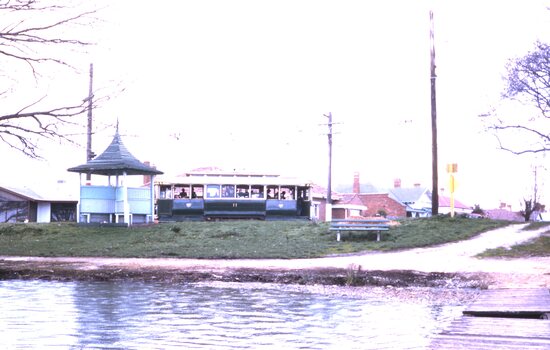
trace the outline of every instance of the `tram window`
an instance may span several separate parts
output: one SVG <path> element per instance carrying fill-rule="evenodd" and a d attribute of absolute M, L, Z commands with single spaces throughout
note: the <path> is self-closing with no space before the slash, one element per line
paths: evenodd
<path fill-rule="evenodd" d="M 264 186 L 258 185 L 252 185 L 251 188 L 251 197 L 254 198 L 264 198 Z"/>
<path fill-rule="evenodd" d="M 189 185 L 182 185 L 184 186 L 179 186 L 175 188 L 175 194 L 176 198 L 189 198 Z"/>
<path fill-rule="evenodd" d="M 163 199 L 167 199 L 171 197 L 171 186 L 160 186 L 160 198 Z"/>
<path fill-rule="evenodd" d="M 267 186 L 267 198 L 270 199 L 278 199 L 279 197 L 279 188 L 278 186 L 270 185 L 271 186 Z"/>
<path fill-rule="evenodd" d="M 221 186 L 222 192 L 222 198 L 235 198 L 235 186 L 233 185 L 223 185 Z"/>
<path fill-rule="evenodd" d="M 207 198 L 219 198 L 220 196 L 220 185 L 207 185 Z"/>
<path fill-rule="evenodd" d="M 309 200 L 309 195 L 308 188 L 306 187 L 299 187 L 298 190 L 298 198 L 300 199 Z"/>
<path fill-rule="evenodd" d="M 204 194 L 203 193 L 204 190 L 203 185 L 193 185 L 192 188 L 191 194 L 191 198 L 203 198 Z"/>
<path fill-rule="evenodd" d="M 294 189 L 289 187 L 281 187 L 280 190 L 280 199 L 283 200 L 293 200 L 294 198 Z"/>
<path fill-rule="evenodd" d="M 250 186 L 248 185 L 237 185 L 237 197 L 242 198 L 249 198 L 250 196 Z"/>

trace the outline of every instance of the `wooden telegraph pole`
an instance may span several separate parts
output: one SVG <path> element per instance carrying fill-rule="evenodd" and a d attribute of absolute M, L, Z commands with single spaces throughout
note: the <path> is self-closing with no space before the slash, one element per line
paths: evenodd
<path fill-rule="evenodd" d="M 328 118 L 328 134 L 327 132 L 328 140 L 328 172 L 327 197 L 326 202 L 325 221 L 332 221 L 332 200 L 331 195 L 332 191 L 331 187 L 332 175 L 332 144 L 333 128 L 332 115 L 330 111 L 328 114 L 324 116 Z"/>
<path fill-rule="evenodd" d="M 431 100 L 431 117 L 432 139 L 432 216 L 437 216 L 439 207 L 438 182 L 438 169 L 437 124 L 436 99 L 436 76 L 434 32 L 433 12 L 430 10 L 429 14 L 430 16 L 430 42 L 431 46 L 430 65 Z"/>
<path fill-rule="evenodd" d="M 93 93 L 93 65 L 91 62 L 90 66 L 89 75 L 90 80 L 89 81 L 89 94 L 87 99 L 88 103 L 87 124 L 87 141 L 86 156 L 86 160 L 89 161 L 94 158 L 94 154 L 92 150 L 92 123 Z M 87 174 L 86 179 L 89 183 L 91 180 L 91 174 Z"/>

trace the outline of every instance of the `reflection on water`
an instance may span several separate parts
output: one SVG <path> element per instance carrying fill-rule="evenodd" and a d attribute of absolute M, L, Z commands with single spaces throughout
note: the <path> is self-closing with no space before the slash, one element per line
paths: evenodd
<path fill-rule="evenodd" d="M 85 349 L 89 348 L 116 349 L 155 349 L 178 348 L 203 349 L 423 349 L 430 337 L 459 314 L 463 308 L 459 303 L 432 296 L 438 291 L 394 295 L 396 290 L 370 289 L 359 295 L 320 290 L 271 285 L 144 283 L 135 281 L 93 282 L 0 281 L 0 336 L 5 347 L 14 349 L 27 348 Z"/>

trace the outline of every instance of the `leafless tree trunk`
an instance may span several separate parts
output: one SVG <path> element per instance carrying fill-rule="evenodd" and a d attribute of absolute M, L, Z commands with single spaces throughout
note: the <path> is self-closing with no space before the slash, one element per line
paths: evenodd
<path fill-rule="evenodd" d="M 542 212 L 545 210 L 545 206 L 539 202 L 540 198 L 538 191 L 538 180 L 537 167 L 534 170 L 534 180 L 533 193 L 532 198 L 523 200 L 523 208 L 520 213 L 524 218 L 526 222 L 531 221 L 533 213 L 538 212 Z"/>
<path fill-rule="evenodd" d="M 66 7 L 64 2 L 49 2 L 45 0 L 8 0 L 0 2 L 0 18 L 2 18 L 0 28 L 0 76 L 6 78 L 2 84 L 11 81 L 13 86 L 0 85 L 0 98 L 8 100 L 12 91 L 20 88 L 17 76 L 12 74 L 21 74 L 21 70 L 13 67 L 25 66 L 27 74 L 31 74 L 35 81 L 42 79 L 41 67 L 53 65 L 74 69 L 68 61 L 63 59 L 71 48 L 83 48 L 91 43 L 67 36 L 73 26 L 91 23 L 94 10 L 88 11 Z M 45 95 L 35 100 L 29 101 L 9 111 L 0 110 L 0 140 L 12 148 L 34 158 L 39 158 L 37 139 L 52 139 L 69 140 L 62 127 L 78 122 L 75 118 L 86 112 L 90 107 L 86 100 L 87 92 L 84 86 L 81 100 L 52 106 Z M 62 48 L 61 52 L 56 50 Z"/>

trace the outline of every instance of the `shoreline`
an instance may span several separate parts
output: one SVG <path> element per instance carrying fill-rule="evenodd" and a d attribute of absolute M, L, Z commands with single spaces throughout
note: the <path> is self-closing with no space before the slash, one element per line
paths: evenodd
<path fill-rule="evenodd" d="M 90 265 L 90 261 L 86 259 L 17 257 L 12 259 L 0 258 L 0 280 L 37 280 L 60 281 L 102 281 L 135 280 L 149 282 L 160 282 L 183 283 L 206 282 L 267 283 L 302 285 L 346 286 L 357 287 L 413 287 L 466 288 L 487 289 L 493 282 L 493 277 L 487 273 L 425 272 L 421 271 L 397 269 L 387 270 L 365 270 L 358 266 L 350 266 L 346 268 L 331 267 L 297 268 L 288 269 L 267 267 L 263 268 L 240 267 L 234 268 L 178 267 L 172 266 L 152 266 L 145 264 L 136 264 L 136 259 L 127 259 L 127 264 L 114 264 L 105 259 L 104 264 L 97 264 L 103 259 L 93 258 L 94 264 Z M 116 259 L 117 263 L 125 259 Z"/>
<path fill-rule="evenodd" d="M 531 231 L 522 231 L 523 224 L 485 232 L 471 239 L 437 246 L 390 252 L 375 252 L 310 259 L 199 259 L 175 258 L 68 257 L 0 256 L 0 280 L 19 279 L 34 279 L 58 281 L 83 280 L 115 280 L 130 279 L 146 281 L 200 282 L 205 281 L 234 282 L 258 282 L 303 285 L 425 287 L 460 288 L 550 288 L 550 257 L 512 258 L 475 258 L 477 254 L 489 248 L 507 247 L 536 238 L 546 232 L 547 228 Z"/>

